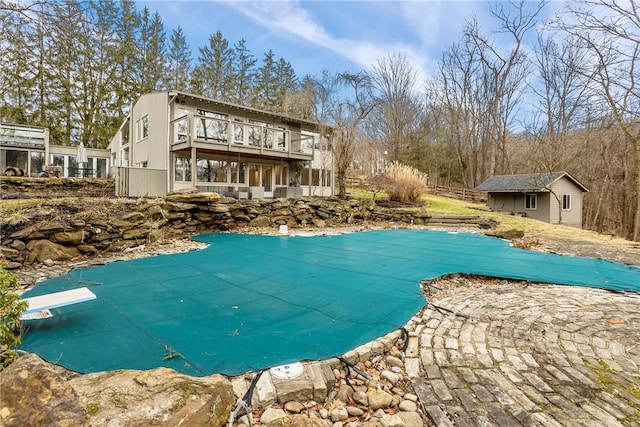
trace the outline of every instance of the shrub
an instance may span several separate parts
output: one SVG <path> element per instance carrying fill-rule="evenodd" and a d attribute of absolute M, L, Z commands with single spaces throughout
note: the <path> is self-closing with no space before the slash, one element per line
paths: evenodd
<path fill-rule="evenodd" d="M 20 296 L 15 292 L 20 286 L 17 276 L 11 272 L 6 270 L 0 264 L 0 370 L 9 365 L 19 354 L 13 349 L 22 343 L 22 331 L 21 314 L 27 307 L 27 303 L 20 300 Z"/>
<path fill-rule="evenodd" d="M 404 165 L 398 162 L 393 162 L 388 166 L 385 174 L 389 181 L 387 192 L 391 200 L 402 202 L 416 202 L 427 189 L 427 175 L 410 166 Z"/>

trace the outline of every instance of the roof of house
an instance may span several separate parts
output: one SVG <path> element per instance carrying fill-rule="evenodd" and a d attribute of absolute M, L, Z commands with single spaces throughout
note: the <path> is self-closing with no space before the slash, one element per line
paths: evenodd
<path fill-rule="evenodd" d="M 547 172 L 543 173 L 510 175 L 496 175 L 488 179 L 473 189 L 477 191 L 498 192 L 548 192 L 551 185 L 555 182 L 565 177 L 572 182 L 584 192 L 589 192 L 586 187 L 566 172 Z"/>

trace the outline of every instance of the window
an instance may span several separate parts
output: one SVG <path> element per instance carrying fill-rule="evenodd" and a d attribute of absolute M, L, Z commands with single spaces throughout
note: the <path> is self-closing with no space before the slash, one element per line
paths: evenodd
<path fill-rule="evenodd" d="M 191 180 L 191 159 L 189 158 L 176 156 L 174 164 L 174 177 L 175 181 L 190 182 Z"/>
<path fill-rule="evenodd" d="M 17 167 L 21 169 L 26 173 L 30 173 L 27 168 L 29 153 L 28 151 L 12 150 L 2 150 L 2 170 L 0 173 L 4 172 L 4 168 L 10 166 Z"/>
<path fill-rule="evenodd" d="M 287 180 L 287 166 L 285 165 L 276 165 L 275 168 L 275 184 L 278 185 L 288 185 Z"/>
<path fill-rule="evenodd" d="M 129 142 L 129 120 L 127 120 L 121 129 L 121 146 L 126 146 Z"/>
<path fill-rule="evenodd" d="M 332 186 L 331 171 L 332 170 L 323 170 L 323 174 L 322 176 L 323 180 L 322 182 L 322 186 L 326 187 L 330 187 Z"/>
<path fill-rule="evenodd" d="M 245 184 L 246 180 L 245 175 L 246 165 L 245 163 L 231 162 L 230 161 L 231 183 L 238 184 Z"/>
<path fill-rule="evenodd" d="M 196 139 L 226 142 L 227 140 L 228 124 L 228 116 L 223 114 L 215 113 L 203 110 L 198 110 L 198 118 L 196 128 Z"/>
<path fill-rule="evenodd" d="M 136 128 L 136 137 L 137 137 L 136 141 L 140 141 L 148 137 L 149 128 L 148 117 L 149 116 L 145 116 L 138 120 Z"/>
<path fill-rule="evenodd" d="M 188 118 L 189 110 L 184 108 L 178 108 L 176 111 L 176 119 L 177 119 L 174 123 L 174 141 L 183 141 L 187 140 L 188 132 Z"/>
<path fill-rule="evenodd" d="M 96 161 L 96 177 L 99 178 L 106 178 L 107 176 L 107 159 L 105 158 L 97 158 Z"/>
<path fill-rule="evenodd" d="M 235 119 L 234 128 L 234 143 L 237 144 L 244 144 L 244 125 L 239 119 Z"/>
<path fill-rule="evenodd" d="M 525 194 L 525 209 L 530 210 L 536 210 L 537 208 L 537 195 L 535 194 Z"/>
<path fill-rule="evenodd" d="M 197 182 L 206 182 L 227 183 L 227 162 L 217 160 L 197 159 Z"/>
<path fill-rule="evenodd" d="M 562 210 L 571 210 L 571 195 L 569 194 L 563 194 L 562 197 Z"/>

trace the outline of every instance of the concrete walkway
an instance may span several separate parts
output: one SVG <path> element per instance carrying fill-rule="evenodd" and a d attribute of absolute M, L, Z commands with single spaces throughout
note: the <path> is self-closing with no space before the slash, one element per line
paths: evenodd
<path fill-rule="evenodd" d="M 438 310 L 431 304 L 417 319 L 406 353 L 405 366 L 425 410 L 437 426 L 640 426 L 640 295 L 615 293 L 573 286 L 504 284 L 497 280 L 487 281 L 463 278 L 457 278 L 461 285 L 454 291 L 444 290 L 451 295 L 440 298 L 437 291 L 431 299 L 434 305 L 453 311 Z"/>

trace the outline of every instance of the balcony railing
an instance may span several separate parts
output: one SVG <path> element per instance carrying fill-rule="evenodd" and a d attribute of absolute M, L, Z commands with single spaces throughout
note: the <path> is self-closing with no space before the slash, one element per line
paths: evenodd
<path fill-rule="evenodd" d="M 38 148 L 45 149 L 45 137 L 43 131 L 37 130 L 26 129 L 9 125 L 3 125 L 0 129 L 0 142 L 4 145 L 19 147 Z"/>
<path fill-rule="evenodd" d="M 171 121 L 172 145 L 195 142 L 199 143 L 210 144 L 214 147 L 225 147 L 229 151 L 238 151 L 242 149 L 275 155 L 280 157 L 284 154 L 295 154 L 312 156 L 313 150 L 314 137 L 290 130 L 262 124 L 240 122 L 196 115 L 189 115 Z"/>

